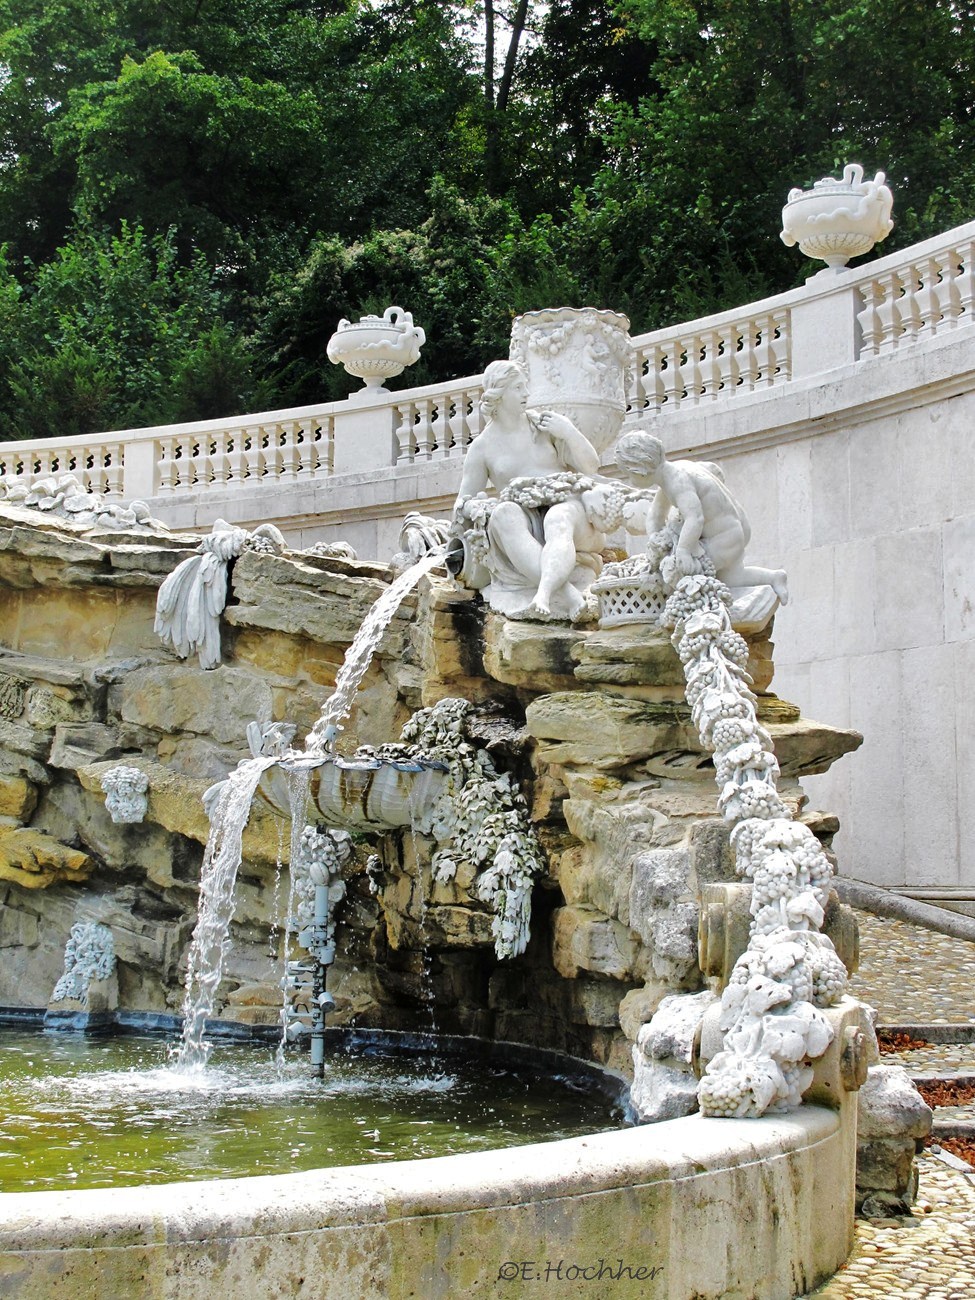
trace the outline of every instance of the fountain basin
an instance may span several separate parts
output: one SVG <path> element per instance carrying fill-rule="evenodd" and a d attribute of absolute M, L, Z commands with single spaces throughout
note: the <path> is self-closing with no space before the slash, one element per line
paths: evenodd
<path fill-rule="evenodd" d="M 745 1120 L 686 1119 L 503 1151 L 279 1176 L 173 1184 L 151 1188 L 9 1194 L 0 1200 L 0 1249 L 4 1254 L 4 1295 L 16 1297 L 116 1295 L 203 1300 L 230 1293 L 240 1300 L 309 1295 L 322 1300 L 478 1296 L 567 1295 L 682 1300 L 740 1296 L 781 1300 L 809 1290 L 843 1263 L 852 1242 L 854 1115 L 848 1102 L 840 1112 L 809 1106 L 788 1117 Z"/>
<path fill-rule="evenodd" d="M 625 1079 L 573 1058 L 463 1037 L 383 1031 L 329 1029 L 324 1077 L 314 1075 L 306 1052 L 290 1051 L 279 1065 L 273 1053 L 279 1030 L 232 1040 L 220 1035 L 233 1027 L 211 1021 L 207 1033 L 215 1040 L 205 1069 L 180 1071 L 169 1068 L 168 1050 L 172 1035 L 120 1033 L 110 1037 L 0 1029 L 0 1189 L 3 1193 L 90 1189 L 293 1173 L 310 1169 L 445 1156 L 580 1135 L 627 1124 L 630 1114 Z"/>

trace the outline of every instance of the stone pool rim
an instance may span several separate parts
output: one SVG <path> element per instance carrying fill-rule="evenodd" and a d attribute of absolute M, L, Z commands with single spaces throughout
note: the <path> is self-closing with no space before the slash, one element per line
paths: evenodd
<path fill-rule="evenodd" d="M 760 1300 L 782 1300 L 810 1289 L 838 1269 L 852 1244 L 853 1198 L 850 1152 L 856 1126 L 848 1104 L 839 1111 L 808 1105 L 793 1115 L 756 1120 L 708 1119 L 699 1116 L 498 1151 L 288 1174 L 131 1188 L 9 1193 L 0 1197 L 0 1247 L 4 1260 L 4 1295 L 17 1297 L 113 1295 L 203 1300 L 231 1289 L 237 1300 L 298 1295 L 324 1300 L 538 1294 L 686 1298 L 750 1296 Z M 618 1258 L 627 1267 L 661 1270 L 652 1280 L 621 1279 L 610 1287 L 549 1288 L 526 1277 L 501 1284 L 498 1270 L 510 1262 L 538 1261 L 540 1270 L 560 1259 L 583 1267 Z"/>
<path fill-rule="evenodd" d="M 791 1300 L 827 1279 L 845 1261 L 853 1241 L 856 1097 L 846 1093 L 838 1110 L 808 1104 L 792 1115 L 749 1119 L 685 1118 L 482 1152 L 285 1173 L 102 1189 L 0 1193 L 0 1251 L 3 1295 L 21 1300 L 82 1300 L 96 1294 L 155 1300 L 207 1300 L 226 1291 L 239 1300 L 379 1300 L 448 1300 L 460 1296 L 608 1296 L 646 1300 Z M 437 1046 L 536 1069 L 558 1063 L 618 1091 L 626 1080 L 592 1063 L 524 1045 L 445 1035 Z M 335 1049 L 419 1053 L 430 1048 L 431 1036 L 401 1031 L 329 1030 Z M 607 1283 L 546 1277 L 546 1269 L 597 1267 L 631 1271 Z M 216 1040 L 275 1041 L 277 1031 L 225 1023 L 214 1026 Z M 147 1016 L 120 1012 L 122 1034 L 147 1033 Z M 172 1033 L 178 1017 L 150 1014 L 157 1032 Z M 540 1275 L 500 1278 L 500 1268 L 516 1265 Z M 28 1028 L 28 1015 L 3 1016 L 0 1026 Z"/>

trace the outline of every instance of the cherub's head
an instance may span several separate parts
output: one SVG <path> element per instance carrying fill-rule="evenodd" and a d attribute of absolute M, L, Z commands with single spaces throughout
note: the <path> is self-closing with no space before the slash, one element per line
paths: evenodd
<path fill-rule="evenodd" d="M 637 430 L 626 434 L 617 442 L 615 449 L 615 457 L 618 468 L 628 477 L 637 479 L 649 477 L 655 474 L 665 458 L 663 446 L 659 439 L 644 431 Z"/>

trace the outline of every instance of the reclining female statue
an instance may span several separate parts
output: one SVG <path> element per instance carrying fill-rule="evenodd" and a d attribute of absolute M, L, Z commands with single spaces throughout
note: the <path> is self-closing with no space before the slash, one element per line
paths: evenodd
<path fill-rule="evenodd" d="M 601 569 L 600 553 L 603 543 L 594 475 L 598 472 L 599 456 L 583 434 L 566 417 L 550 411 L 540 412 L 527 409 L 528 387 L 526 374 L 515 361 L 495 361 L 486 368 L 480 408 L 485 427 L 467 451 L 459 493 L 454 508 L 455 527 L 474 548 L 484 570 L 483 579 L 470 584 L 483 587 L 490 605 L 513 617 L 542 619 L 577 618 L 586 610 L 584 590 Z"/>

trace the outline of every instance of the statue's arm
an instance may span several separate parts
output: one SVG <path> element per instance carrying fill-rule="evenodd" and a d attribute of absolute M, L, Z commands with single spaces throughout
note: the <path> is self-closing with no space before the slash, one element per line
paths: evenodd
<path fill-rule="evenodd" d="M 598 474 L 599 467 L 599 457 L 593 446 L 568 418 L 552 411 L 544 411 L 537 418 L 537 422 L 542 431 L 550 437 L 566 467 L 579 473 L 590 475 Z"/>
<path fill-rule="evenodd" d="M 465 458 L 460 486 L 454 508 L 455 514 L 465 500 L 486 490 L 489 484 L 489 479 L 483 450 L 479 439 L 470 445 Z"/>
<path fill-rule="evenodd" d="M 703 508 L 699 494 L 689 475 L 680 471 L 674 471 L 671 498 L 681 517 L 682 524 L 677 546 L 678 553 L 683 552 L 693 556 L 698 550 L 705 523 Z"/>
<path fill-rule="evenodd" d="M 647 514 L 647 533 L 650 535 L 661 530 L 665 525 L 672 506 L 672 502 L 660 486 L 658 487 L 649 506 Z"/>

